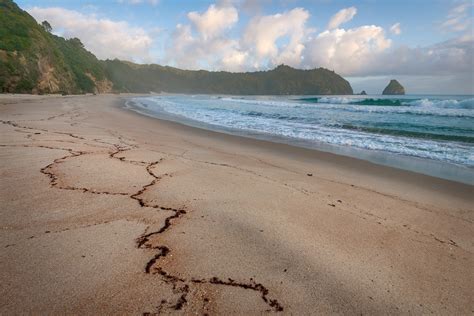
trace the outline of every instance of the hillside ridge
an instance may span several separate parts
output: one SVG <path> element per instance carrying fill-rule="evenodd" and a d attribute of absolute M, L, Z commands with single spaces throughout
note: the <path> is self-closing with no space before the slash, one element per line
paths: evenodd
<path fill-rule="evenodd" d="M 0 93 L 27 93 L 36 94 L 53 93 L 72 94 L 122 92 L 147 93 L 151 92 L 256 95 L 260 94 L 275 95 L 293 94 L 298 95 L 318 94 L 322 95 L 341 94 L 354 94 L 349 82 L 335 72 L 322 68 L 306 70 L 296 69 L 286 65 L 280 65 L 272 70 L 234 73 L 224 71 L 186 70 L 155 64 L 140 64 L 119 60 L 100 60 L 85 48 L 80 39 L 76 38 L 67 39 L 52 34 L 49 23 L 38 24 L 35 19 L 11 0 L 0 0 L 0 77 Z"/>

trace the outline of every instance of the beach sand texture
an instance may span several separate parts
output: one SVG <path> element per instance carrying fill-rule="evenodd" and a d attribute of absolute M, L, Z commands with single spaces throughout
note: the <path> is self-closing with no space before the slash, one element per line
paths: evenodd
<path fill-rule="evenodd" d="M 0 96 L 1 187 L 0 192 L 0 314 L 119 313 L 246 314 L 277 313 L 301 315 L 310 314 L 474 314 L 474 190 L 471 186 L 381 166 L 348 157 L 207 131 L 146 117 L 123 109 L 124 96 L 111 95 L 89 96 L 13 96 Z"/>

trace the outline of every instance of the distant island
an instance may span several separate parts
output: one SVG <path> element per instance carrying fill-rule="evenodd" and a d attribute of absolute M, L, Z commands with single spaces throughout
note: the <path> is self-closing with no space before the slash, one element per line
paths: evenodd
<path fill-rule="evenodd" d="M 98 60 L 95 55 L 85 49 L 79 38 L 65 39 L 51 33 L 52 29 L 47 20 L 39 25 L 35 19 L 10 0 L 2 0 L 0 4 L 0 61 L 0 91 L 4 93 L 30 93 L 34 94 L 57 93 L 69 94 L 125 92 L 147 93 L 152 92 L 254 95 L 262 94 L 275 95 L 343 95 L 354 94 L 349 82 L 333 71 L 322 68 L 307 70 L 295 69 L 282 64 L 273 70 L 241 73 L 182 70 L 176 68 L 154 64 L 142 65 L 120 60 Z"/>
<path fill-rule="evenodd" d="M 385 95 L 403 95 L 405 94 L 405 90 L 403 86 L 396 80 L 391 80 L 385 89 L 384 89 L 382 94 Z"/>

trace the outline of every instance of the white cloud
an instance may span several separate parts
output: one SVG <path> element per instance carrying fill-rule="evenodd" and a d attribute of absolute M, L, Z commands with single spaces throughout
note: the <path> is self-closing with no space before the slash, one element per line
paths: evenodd
<path fill-rule="evenodd" d="M 46 20 L 52 25 L 54 31 L 67 38 L 78 37 L 84 44 L 86 48 L 94 53 L 100 59 L 115 58 L 139 61 L 145 61 L 150 59 L 149 50 L 153 41 L 144 29 L 130 26 L 127 22 L 99 18 L 94 15 L 87 15 L 71 10 L 56 7 L 46 8 L 33 7 L 27 10 L 38 22 Z"/>
<path fill-rule="evenodd" d="M 328 30 L 334 29 L 347 22 L 351 20 L 356 15 L 357 11 L 358 10 L 354 7 L 350 7 L 341 10 L 333 16 L 330 20 L 327 28 L 330 29 Z"/>
<path fill-rule="evenodd" d="M 245 71 L 271 68 L 282 63 L 301 68 L 325 67 L 345 76 L 381 76 L 388 75 L 407 76 L 411 75 L 424 76 L 446 75 L 456 73 L 463 73 L 473 68 L 472 53 L 472 39 L 467 36 L 448 42 L 423 48 L 395 47 L 383 28 L 376 25 L 364 25 L 349 29 L 331 28 L 318 33 L 306 25 L 309 18 L 309 11 L 299 8 L 273 15 L 257 16 L 251 19 L 246 26 L 242 36 L 238 38 L 231 38 L 224 32 L 236 26 L 233 18 L 224 23 L 215 11 L 223 8 L 211 6 L 203 13 L 188 14 L 189 24 L 178 25 L 172 37 L 171 44 L 168 48 L 168 61 L 179 67 L 196 69 L 200 68 L 218 70 Z M 356 11 L 349 8 L 335 15 L 337 22 L 332 23 L 332 27 L 353 17 Z M 391 34 L 400 34 L 400 23 L 395 23 L 390 29 Z"/>
<path fill-rule="evenodd" d="M 237 9 L 231 6 L 217 7 L 214 5 L 210 5 L 208 9 L 204 13 L 200 14 L 197 12 L 192 12 L 188 13 L 187 17 L 193 24 L 203 38 L 206 39 L 212 38 L 222 34 L 226 30 L 232 27 L 238 20 L 238 14 Z"/>
<path fill-rule="evenodd" d="M 368 25 L 346 30 L 342 29 L 327 30 L 319 34 L 308 42 L 305 54 L 305 66 L 309 68 L 320 66 L 335 70 L 337 72 L 346 75 L 351 75 L 367 67 L 373 60 L 377 56 L 383 52 L 391 46 L 391 40 L 386 38 L 383 28 L 373 25 Z"/>
<path fill-rule="evenodd" d="M 455 7 L 450 10 L 445 21 L 441 24 L 441 28 L 446 31 L 457 32 L 465 31 L 471 29 L 472 34 L 472 25 L 473 19 L 472 14 L 470 11 L 473 5 L 472 1 L 467 1 Z"/>
<path fill-rule="evenodd" d="M 223 69 L 233 71 L 241 71 L 277 65 L 283 63 L 297 67 L 301 64 L 302 53 L 305 48 L 303 42 L 310 29 L 304 28 L 309 15 L 306 10 L 299 8 L 279 14 L 264 16 L 259 16 L 252 19 L 246 27 L 244 34 L 241 38 L 233 39 L 226 36 L 225 31 L 233 27 L 238 22 L 238 16 L 236 8 L 228 4 L 224 6 L 216 6 L 212 5 L 203 13 L 192 12 L 187 15 L 190 24 L 179 24 L 173 34 L 167 52 L 167 61 L 171 62 L 178 67 L 197 68 Z M 287 42 L 278 46 L 279 40 Z"/>
<path fill-rule="evenodd" d="M 399 35 L 401 34 L 401 30 L 400 23 L 396 23 L 394 24 L 390 27 L 390 31 L 392 34 Z"/>
<path fill-rule="evenodd" d="M 250 21 L 243 36 L 243 43 L 246 48 L 251 51 L 253 56 L 256 60 L 254 65 L 260 65 L 268 58 L 273 65 L 284 63 L 293 66 L 298 66 L 301 62 L 302 53 L 305 47 L 303 42 L 309 30 L 306 29 L 305 24 L 309 16 L 309 12 L 301 8 L 294 8 L 296 9 L 279 14 L 256 17 Z M 277 45 L 278 39 L 286 39 L 288 42 L 281 45 Z"/>
<path fill-rule="evenodd" d="M 401 46 L 387 51 L 375 58 L 359 75 L 377 74 L 381 75 L 386 74 L 414 75 L 419 76 L 450 76 L 458 74 L 472 74 L 472 69 L 474 69 L 474 39 L 472 35 L 466 35 L 457 38 L 432 45 L 424 47 L 411 48 L 406 46 Z"/>
<path fill-rule="evenodd" d="M 221 63 L 224 69 L 231 71 L 239 71 L 244 70 L 244 66 L 246 62 L 249 55 L 249 53 L 248 52 L 240 51 L 237 49 L 230 49 L 228 53 L 223 56 L 222 61 Z"/>
<path fill-rule="evenodd" d="M 187 14 L 190 24 L 178 24 L 171 37 L 166 54 L 166 61 L 171 63 L 176 66 L 192 69 L 204 68 L 209 69 L 224 69 L 232 71 L 242 70 L 248 53 L 240 50 L 238 40 L 232 39 L 225 37 L 225 31 L 234 26 L 238 20 L 238 13 L 236 8 L 228 4 L 221 6 L 210 5 L 204 13 L 192 12 Z"/>

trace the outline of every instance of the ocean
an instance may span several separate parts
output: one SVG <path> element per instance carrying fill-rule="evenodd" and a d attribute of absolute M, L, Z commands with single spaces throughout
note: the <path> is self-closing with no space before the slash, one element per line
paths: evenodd
<path fill-rule="evenodd" d="M 128 107 L 143 114 L 208 129 L 249 137 L 286 143 L 298 146 L 317 149 L 367 160 L 380 164 L 387 165 L 465 183 L 474 184 L 474 98 L 470 96 L 445 96 L 423 95 L 389 96 L 373 95 L 359 96 L 248 96 L 186 95 L 157 95 L 144 97 L 136 97 L 127 101 Z"/>

